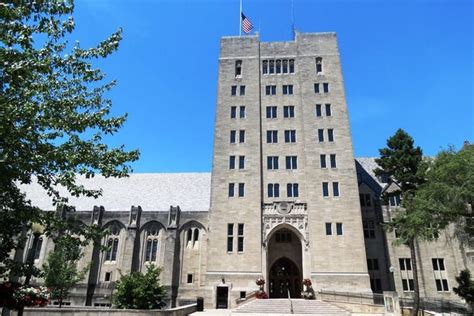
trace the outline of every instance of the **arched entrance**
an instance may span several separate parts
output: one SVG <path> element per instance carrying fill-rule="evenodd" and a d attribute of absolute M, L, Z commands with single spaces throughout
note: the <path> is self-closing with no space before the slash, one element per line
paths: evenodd
<path fill-rule="evenodd" d="M 285 228 L 280 228 L 272 234 L 268 246 L 268 284 L 269 298 L 287 298 L 289 292 L 291 298 L 300 298 L 302 286 L 302 248 L 300 239 L 291 229 Z"/>

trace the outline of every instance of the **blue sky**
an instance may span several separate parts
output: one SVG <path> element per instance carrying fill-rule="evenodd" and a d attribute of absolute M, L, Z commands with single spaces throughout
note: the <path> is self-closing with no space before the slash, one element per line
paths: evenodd
<path fill-rule="evenodd" d="M 295 24 L 300 32 L 337 31 L 355 154 L 359 157 L 376 156 L 388 137 L 399 128 L 403 128 L 414 137 L 416 144 L 422 147 L 426 155 L 432 155 L 451 144 L 459 148 L 465 139 L 474 142 L 473 64 L 474 10 L 473 1 L 449 0 L 294 0 Z M 118 84 L 110 94 L 113 101 L 113 114 L 128 113 L 129 118 L 122 130 L 107 141 L 112 145 L 125 144 L 128 149 L 139 148 L 142 156 L 133 166 L 135 172 L 170 172 L 211 171 L 214 121 L 217 84 L 217 63 L 220 36 L 238 35 L 239 0 L 190 1 L 178 0 L 76 0 L 75 16 L 76 28 L 70 39 L 80 41 L 82 47 L 93 46 L 122 26 L 124 38 L 118 52 L 97 64 L 108 74 L 108 78 L 117 80 Z M 244 12 L 260 33 L 261 41 L 283 41 L 291 39 L 291 0 L 243 0 Z"/>

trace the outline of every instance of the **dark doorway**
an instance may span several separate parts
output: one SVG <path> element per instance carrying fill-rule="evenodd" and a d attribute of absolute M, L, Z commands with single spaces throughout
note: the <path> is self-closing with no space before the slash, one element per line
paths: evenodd
<path fill-rule="evenodd" d="M 282 257 L 275 262 L 272 266 L 270 270 L 269 279 L 269 294 L 270 298 L 288 298 L 288 291 L 291 298 L 301 298 L 301 286 L 302 280 L 300 271 L 295 263 L 286 257 Z"/>
<path fill-rule="evenodd" d="M 220 286 L 222 287 L 217 287 L 217 291 L 216 308 L 219 309 L 227 309 L 228 307 L 228 287 L 224 287 Z"/>

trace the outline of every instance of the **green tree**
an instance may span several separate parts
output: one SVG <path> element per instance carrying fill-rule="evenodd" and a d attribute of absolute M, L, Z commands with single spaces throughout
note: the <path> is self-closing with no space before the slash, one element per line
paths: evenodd
<path fill-rule="evenodd" d="M 159 277 L 161 272 L 160 268 L 151 265 L 147 267 L 147 272 L 144 274 L 140 272 L 133 272 L 129 275 L 123 275 L 117 282 L 114 293 L 114 303 L 118 308 L 125 309 L 160 309 L 166 305 L 164 301 L 166 293 L 165 289 L 161 286 Z"/>
<path fill-rule="evenodd" d="M 83 280 L 88 270 L 88 265 L 79 271 L 77 267 L 77 264 L 83 255 L 81 248 L 77 244 L 73 238 L 66 236 L 55 244 L 55 250 L 48 255 L 46 264 L 44 266 L 44 285 L 51 289 L 51 299 L 57 299 L 61 308 L 63 300 L 67 298 L 71 289 L 79 282 Z"/>
<path fill-rule="evenodd" d="M 462 298 L 469 304 L 472 306 L 474 305 L 474 281 L 471 277 L 471 272 L 467 269 L 461 271 L 459 276 L 456 276 L 455 278 L 458 284 L 458 287 L 454 287 L 453 290 L 456 294 Z"/>
<path fill-rule="evenodd" d="M 114 81 L 104 83 L 105 73 L 92 65 L 93 60 L 106 57 L 117 50 L 122 37 L 120 29 L 93 48 L 84 49 L 77 43 L 69 44 L 67 37 L 75 27 L 72 15 L 74 7 L 72 0 L 57 1 L 14 0 L 0 2 L 0 218 L 0 276 L 11 274 L 21 275 L 25 265 L 9 259 L 11 251 L 23 247 L 24 239 L 20 237 L 34 222 L 43 223 L 47 236 L 66 229 L 72 234 L 82 235 L 87 238 L 98 237 L 97 233 L 73 220 L 64 221 L 50 213 L 44 213 L 32 204 L 20 189 L 19 185 L 37 182 L 52 199 L 53 204 L 61 208 L 68 205 L 68 196 L 80 196 L 99 197 L 101 190 L 91 190 L 75 181 L 78 174 L 88 179 L 99 173 L 106 177 L 124 177 L 131 171 L 129 163 L 139 158 L 138 150 L 128 151 L 122 146 L 113 149 L 103 142 L 103 136 L 115 134 L 125 121 L 126 115 L 115 117 L 110 114 L 112 102 L 105 95 L 115 85 Z M 61 194 L 60 187 L 64 187 L 69 194 Z"/>
<path fill-rule="evenodd" d="M 420 301 L 419 294 L 419 287 L 417 265 L 416 244 L 418 238 L 429 239 L 434 237 L 426 233 L 430 223 L 424 217 L 419 214 L 413 206 L 414 202 L 414 198 L 418 189 L 425 181 L 426 164 L 423 162 L 422 151 L 420 147 L 415 147 L 412 137 L 400 128 L 394 135 L 387 140 L 387 147 L 379 150 L 381 157 L 375 160 L 379 166 L 374 172 L 378 175 L 386 174 L 390 176 L 391 180 L 396 182 L 398 189 L 385 193 L 385 198 L 396 195 L 400 196 L 403 208 L 397 211 L 394 215 L 391 222 L 386 224 L 387 229 L 397 231 L 397 243 L 402 244 L 406 244 L 410 248 L 414 285 L 414 302 L 413 315 L 417 315 L 419 310 Z"/>

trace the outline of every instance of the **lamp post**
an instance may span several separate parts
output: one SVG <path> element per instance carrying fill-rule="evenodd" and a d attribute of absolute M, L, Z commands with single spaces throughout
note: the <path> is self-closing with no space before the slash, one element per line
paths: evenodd
<path fill-rule="evenodd" d="M 33 234 L 33 240 L 31 248 L 28 251 L 26 264 L 27 262 L 27 269 L 25 277 L 24 285 L 29 285 L 31 279 L 32 273 L 32 268 L 34 264 L 34 259 L 36 254 L 36 250 L 38 246 L 39 238 L 43 233 L 44 229 L 44 228 L 41 224 L 37 223 L 33 223 L 31 227 L 31 230 Z M 21 306 L 18 311 L 18 316 L 23 316 L 24 306 Z"/>

